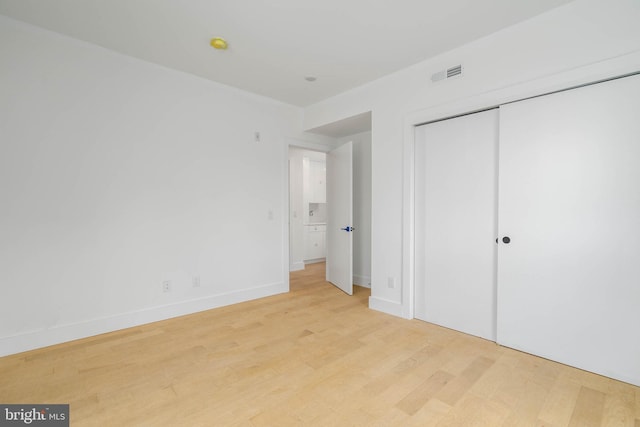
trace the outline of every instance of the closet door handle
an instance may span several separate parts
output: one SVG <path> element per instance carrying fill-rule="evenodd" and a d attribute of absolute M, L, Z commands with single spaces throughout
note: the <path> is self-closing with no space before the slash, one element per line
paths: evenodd
<path fill-rule="evenodd" d="M 510 237 L 506 236 L 505 235 L 502 239 L 503 243 L 508 244 L 509 244 L 511 240 Z"/>

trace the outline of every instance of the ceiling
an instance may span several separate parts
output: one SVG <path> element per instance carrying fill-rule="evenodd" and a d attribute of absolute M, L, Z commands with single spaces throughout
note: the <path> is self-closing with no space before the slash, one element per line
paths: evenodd
<path fill-rule="evenodd" d="M 569 2 L 563 0 L 268 0 L 0 0 L 0 14 L 99 45 L 118 52 L 298 106 L 307 106 L 411 65 Z M 209 39 L 218 36 L 223 37 L 230 43 L 227 51 L 218 51 L 209 46 Z M 315 82 L 305 81 L 306 76 L 318 77 Z"/>

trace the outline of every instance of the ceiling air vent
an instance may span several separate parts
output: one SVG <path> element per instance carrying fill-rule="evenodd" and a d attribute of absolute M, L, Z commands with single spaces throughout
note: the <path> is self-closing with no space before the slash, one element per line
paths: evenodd
<path fill-rule="evenodd" d="M 457 66 L 447 69 L 447 78 L 450 78 L 461 74 L 462 72 L 462 67 L 461 65 L 457 65 Z"/>
<path fill-rule="evenodd" d="M 442 80 L 452 78 L 458 76 L 462 74 L 462 65 L 458 65 L 445 70 L 434 73 L 431 77 L 432 82 L 436 82 Z"/>

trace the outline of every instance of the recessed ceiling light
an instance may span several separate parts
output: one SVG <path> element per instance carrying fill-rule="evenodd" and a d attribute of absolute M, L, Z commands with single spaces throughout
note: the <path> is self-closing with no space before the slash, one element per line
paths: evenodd
<path fill-rule="evenodd" d="M 317 78 L 313 76 L 307 76 L 306 75 L 305 80 L 309 82 L 313 82 L 317 80 Z"/>
<path fill-rule="evenodd" d="M 220 50 L 226 50 L 228 46 L 227 41 L 220 37 L 216 37 L 211 39 L 210 44 L 213 48 Z"/>

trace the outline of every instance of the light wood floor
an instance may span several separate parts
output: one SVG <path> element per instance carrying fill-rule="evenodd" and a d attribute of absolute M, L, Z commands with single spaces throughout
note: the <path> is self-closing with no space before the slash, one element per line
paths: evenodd
<path fill-rule="evenodd" d="M 351 298 L 322 280 L 324 264 L 317 264 L 292 275 L 290 293 L 169 320 L 0 359 L 0 403 L 71 403 L 71 426 L 411 426 L 617 426 L 640 427 L 640 388 L 501 347 L 484 340 L 415 320 L 407 321 L 367 309 L 368 290 L 359 287 Z"/>

